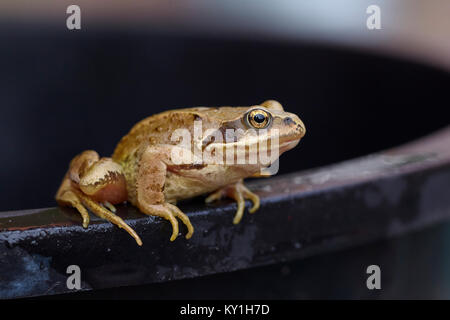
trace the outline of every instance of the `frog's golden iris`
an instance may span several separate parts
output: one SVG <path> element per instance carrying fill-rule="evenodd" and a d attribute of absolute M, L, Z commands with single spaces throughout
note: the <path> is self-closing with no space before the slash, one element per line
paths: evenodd
<path fill-rule="evenodd" d="M 257 129 L 261 129 L 265 128 L 270 124 L 271 120 L 271 114 L 262 109 L 255 109 L 250 111 L 247 115 L 247 122 L 253 127 Z"/>

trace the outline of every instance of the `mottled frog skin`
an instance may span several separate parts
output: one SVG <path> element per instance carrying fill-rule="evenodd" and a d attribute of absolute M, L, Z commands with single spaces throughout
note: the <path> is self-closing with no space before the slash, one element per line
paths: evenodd
<path fill-rule="evenodd" d="M 233 223 L 239 223 L 243 215 L 246 199 L 250 199 L 253 203 L 250 213 L 255 212 L 259 207 L 259 197 L 244 186 L 243 179 L 250 176 L 259 177 L 266 164 L 260 161 L 249 163 L 199 161 L 198 155 L 206 151 L 215 153 L 242 147 L 248 160 L 249 154 L 254 146 L 265 144 L 269 153 L 279 155 L 296 146 L 305 133 L 305 126 L 296 114 L 285 112 L 279 102 L 272 100 L 268 100 L 259 105 L 244 107 L 201 107 L 171 110 L 151 116 L 137 123 L 118 144 L 112 156 L 100 158 L 96 151 L 88 150 L 76 156 L 70 163 L 69 168 L 56 195 L 57 202 L 61 205 L 74 207 L 79 211 L 83 219 L 83 226 L 88 228 L 89 220 L 88 208 L 97 215 L 123 228 L 142 246 L 141 238 L 115 213 L 114 205 L 126 201 L 137 207 L 144 214 L 158 216 L 169 220 L 173 228 L 170 240 L 175 240 L 179 232 L 177 217 L 187 226 L 187 240 L 193 235 L 194 229 L 187 216 L 176 205 L 176 201 L 210 193 L 205 202 L 211 202 L 226 196 L 237 200 L 238 207 Z M 175 139 L 173 134 L 178 129 L 184 129 L 192 138 L 188 143 L 191 159 L 182 163 L 174 161 L 173 155 L 180 147 L 180 139 Z M 273 139 L 272 130 L 276 129 L 279 144 L 275 146 L 267 142 Z M 230 131 L 241 133 L 227 140 Z M 220 136 L 204 135 L 210 129 Z M 201 133 L 195 132 L 197 123 L 201 123 Z"/>

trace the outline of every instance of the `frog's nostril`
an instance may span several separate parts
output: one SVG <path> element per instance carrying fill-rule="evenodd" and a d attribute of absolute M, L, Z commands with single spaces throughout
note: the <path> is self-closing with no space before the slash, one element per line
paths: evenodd
<path fill-rule="evenodd" d="M 303 136 L 305 134 L 305 130 L 306 131 L 304 126 L 303 123 L 300 122 L 299 124 L 297 121 L 296 126 L 296 128 L 295 128 L 298 133 Z"/>

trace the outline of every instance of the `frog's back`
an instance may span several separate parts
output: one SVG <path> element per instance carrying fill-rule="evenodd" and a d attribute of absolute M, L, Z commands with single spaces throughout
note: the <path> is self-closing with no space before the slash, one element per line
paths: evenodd
<path fill-rule="evenodd" d="M 223 120 L 232 119 L 239 119 L 242 114 L 249 108 L 247 107 L 233 107 L 223 106 L 221 107 L 197 107 L 171 110 L 148 117 L 142 120 L 135 125 L 126 136 L 124 136 L 118 144 L 113 155 L 113 159 L 117 162 L 124 162 L 143 146 L 163 144 L 172 144 L 171 135 L 176 129 L 185 128 L 192 132 L 194 121 L 198 120 L 202 120 L 203 129 L 214 127 L 217 128 Z"/>
<path fill-rule="evenodd" d="M 117 145 L 112 157 L 117 162 L 123 162 L 143 145 L 153 145 L 170 143 L 170 137 L 173 131 L 178 128 L 191 128 L 199 113 L 200 113 L 210 108 L 204 107 L 198 107 L 194 108 L 189 108 L 172 110 L 153 115 L 142 120 L 134 125 L 127 135 L 124 136 Z"/>

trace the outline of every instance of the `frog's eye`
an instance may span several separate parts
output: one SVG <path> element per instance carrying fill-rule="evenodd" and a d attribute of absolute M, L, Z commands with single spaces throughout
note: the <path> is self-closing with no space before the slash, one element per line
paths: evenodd
<path fill-rule="evenodd" d="M 266 128 L 269 124 L 271 120 L 271 114 L 261 109 L 254 109 L 247 114 L 247 122 L 253 127 L 257 129 L 261 129 Z"/>

